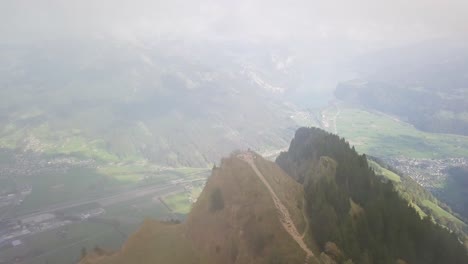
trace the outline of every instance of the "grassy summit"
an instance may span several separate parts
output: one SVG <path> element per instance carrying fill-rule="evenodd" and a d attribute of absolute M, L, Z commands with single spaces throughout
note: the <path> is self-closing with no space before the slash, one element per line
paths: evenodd
<path fill-rule="evenodd" d="M 141 228 L 130 238 L 120 251 L 113 253 L 96 252 L 89 255 L 81 261 L 82 264 L 133 263 L 304 263 L 305 255 L 297 243 L 293 240 L 280 223 L 277 210 L 268 190 L 258 178 L 250 165 L 237 157 L 233 156 L 223 160 L 220 167 L 214 169 L 208 182 L 185 222 L 180 224 L 166 223 L 150 220 L 145 221 Z M 275 164 L 257 156 L 255 160 L 255 165 L 265 178 L 278 197 L 287 209 L 299 233 L 305 232 L 306 224 L 302 209 L 304 196 L 302 186 L 287 175 Z"/>

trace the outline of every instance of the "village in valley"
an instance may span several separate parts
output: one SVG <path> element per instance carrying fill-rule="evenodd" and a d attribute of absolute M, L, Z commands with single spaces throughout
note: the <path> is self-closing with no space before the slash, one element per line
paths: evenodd
<path fill-rule="evenodd" d="M 85 246 L 94 243 L 100 246 L 109 247 L 115 243 L 122 243 L 147 216 L 165 221 L 181 221 L 204 187 L 209 170 L 172 170 L 168 168 L 160 168 L 149 171 L 130 184 L 120 184 L 110 177 L 97 173 L 100 165 L 94 160 L 62 155 L 50 157 L 35 153 L 22 152 L 14 153 L 6 151 L 4 157 L 8 155 L 8 160 L 0 163 L 0 263 L 26 263 L 33 259 L 49 259 L 53 252 L 49 250 L 47 243 L 55 243 L 70 250 L 70 254 L 79 255 L 80 251 L 73 248 L 80 245 Z M 107 230 L 102 236 L 96 236 L 92 229 Z M 78 178 L 85 183 L 80 186 L 74 182 Z M 42 237 L 48 237 L 46 243 L 41 243 Z M 77 235 L 89 231 L 89 236 Z M 107 241 L 111 244 L 98 244 Z"/>
<path fill-rule="evenodd" d="M 388 165 L 404 175 L 410 176 L 414 180 L 423 187 L 430 190 L 436 190 L 446 181 L 449 176 L 448 169 L 457 167 L 468 168 L 468 158 L 459 158 L 437 159 L 418 159 L 412 158 L 401 157 L 397 158 L 388 158 L 384 160 Z"/>

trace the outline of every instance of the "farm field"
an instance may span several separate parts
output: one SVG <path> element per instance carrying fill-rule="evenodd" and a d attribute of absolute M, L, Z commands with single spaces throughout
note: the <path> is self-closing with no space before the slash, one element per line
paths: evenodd
<path fill-rule="evenodd" d="M 111 226 L 105 224 L 88 222 L 81 222 L 56 229 L 43 232 L 32 236 L 28 236 L 22 239 L 22 245 L 16 247 L 12 247 L 1 251 L 0 256 L 0 260 L 10 260 L 22 255 L 25 261 L 22 263 L 47 263 L 52 264 L 67 263 L 79 260 L 81 251 L 83 247 L 91 250 L 97 246 L 114 249 L 117 249 L 120 244 L 127 238 L 124 237 Z M 121 225 L 120 229 L 127 233 L 133 232 L 137 226 Z"/>
<path fill-rule="evenodd" d="M 95 163 L 68 155 L 28 154 L 18 153 L 3 149 L 0 156 L 1 168 L 5 175 L 12 176 L 0 178 L 1 190 L 5 193 L 18 188 L 29 193 L 17 199 L 21 201 L 2 208 L 0 213 L 20 220 L 30 215 L 53 214 L 56 218 L 50 222 L 45 222 L 37 225 L 47 226 L 59 221 L 65 221 L 64 216 L 71 217 L 73 222 L 14 238 L 21 240 L 21 245 L 13 247 L 2 243 L 0 250 L 0 263 L 7 262 L 18 259 L 23 263 L 35 264 L 76 263 L 84 247 L 91 252 L 96 246 L 116 251 L 146 218 L 165 220 L 176 217 L 182 219 L 187 210 L 170 211 L 160 202 L 159 197 L 182 191 L 186 187 L 190 191 L 183 194 L 187 197 L 189 192 L 193 200 L 197 198 L 210 171 L 208 168 L 174 168 L 157 166 L 142 162 L 124 162 L 114 163 L 110 161 Z M 104 211 L 97 216 L 80 220 L 76 218 L 95 209 Z M 181 206 L 190 207 L 191 203 L 182 200 Z M 38 230 L 33 227 L 26 227 L 30 230 Z"/>
<path fill-rule="evenodd" d="M 430 210 L 439 217 L 442 217 L 447 218 L 458 223 L 459 224 L 463 224 L 463 222 L 436 204 L 431 201 L 427 200 L 423 200 L 422 203 L 422 205 Z"/>
<path fill-rule="evenodd" d="M 385 177 L 394 182 L 400 183 L 401 181 L 401 177 L 397 174 L 385 168 L 384 168 L 374 161 L 370 160 L 369 161 L 370 166 L 373 168 L 376 174 L 385 176 Z"/>
<path fill-rule="evenodd" d="M 180 200 L 176 211 L 170 211 L 160 202 L 159 197 L 164 196 L 166 192 L 174 192 L 170 189 L 159 193 L 149 194 L 133 199 L 115 203 L 108 206 L 103 207 L 104 213 L 96 217 L 63 226 L 31 235 L 25 236 L 21 238 L 22 245 L 15 247 L 3 248 L 0 252 L 0 261 L 8 261 L 19 257 L 25 260 L 21 263 L 45 263 L 54 264 L 76 262 L 79 258 L 84 247 L 89 252 L 93 250 L 97 247 L 109 250 L 116 250 L 127 240 L 129 235 L 133 234 L 145 219 L 155 219 L 164 220 L 178 218 L 183 221 L 184 214 L 188 212 L 183 210 L 183 207 L 190 208 L 191 203 L 184 200 Z M 99 204 L 89 204 L 60 211 L 67 215 L 72 215 L 77 211 L 83 211 L 90 210 L 95 207 L 99 207 Z M 187 183 L 191 190 L 190 194 L 196 195 L 195 200 L 200 193 L 202 184 L 195 183 L 193 187 Z M 189 193 L 177 191 L 176 195 L 181 194 L 186 198 Z"/>
<path fill-rule="evenodd" d="M 196 200 L 202 191 L 203 189 L 203 184 L 195 184 L 188 188 L 183 192 L 168 195 L 168 196 L 164 197 L 164 200 L 166 203 L 175 213 L 186 214 L 190 212 L 192 205 Z"/>
<path fill-rule="evenodd" d="M 371 112 L 362 109 L 339 106 L 336 122 L 337 133 L 341 136 L 346 138 L 359 152 L 382 157 L 390 157 L 403 156 L 413 158 L 439 158 L 462 157 L 468 157 L 468 137 L 459 135 L 428 133 L 418 130 L 411 125 L 395 118 L 381 113 Z"/>
<path fill-rule="evenodd" d="M 180 193 L 170 195 L 163 199 L 165 200 L 165 201 L 171 209 L 175 212 L 185 214 L 189 213 L 191 208 L 191 204 L 189 200 L 188 196 L 184 191 Z"/>

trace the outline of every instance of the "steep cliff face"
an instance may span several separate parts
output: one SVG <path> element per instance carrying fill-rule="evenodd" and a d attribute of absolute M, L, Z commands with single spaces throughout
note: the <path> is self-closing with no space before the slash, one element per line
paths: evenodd
<path fill-rule="evenodd" d="M 287 175 L 274 163 L 267 161 L 251 152 L 249 162 L 242 157 L 234 155 L 223 160 L 220 167 L 213 169 L 212 175 L 197 202 L 193 207 L 186 221 L 180 224 L 171 224 L 148 220 L 141 227 L 118 252 L 100 255 L 95 253 L 84 258 L 81 264 L 134 263 L 300 263 L 312 261 L 312 255 L 308 256 L 309 244 L 303 236 L 307 227 L 303 211 L 303 187 Z"/>

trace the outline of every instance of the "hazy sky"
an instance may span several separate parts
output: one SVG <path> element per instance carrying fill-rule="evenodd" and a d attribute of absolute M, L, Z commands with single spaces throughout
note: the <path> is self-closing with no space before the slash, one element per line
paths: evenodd
<path fill-rule="evenodd" d="M 203 40 L 207 39 L 249 41 L 291 41 L 312 40 L 327 41 L 346 40 L 353 41 L 367 47 L 384 47 L 439 37 L 468 35 L 468 1 L 464 0 L 358 0 L 352 1 L 322 0 L 290 0 L 286 1 L 268 0 L 217 0 L 187 1 L 177 0 L 14 0 L 0 0 L 0 42 L 7 42 L 49 40 L 73 36 L 85 36 L 89 34 L 106 34 L 124 38 L 142 38 L 173 37 Z"/>

